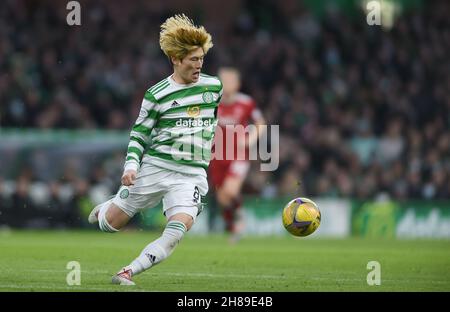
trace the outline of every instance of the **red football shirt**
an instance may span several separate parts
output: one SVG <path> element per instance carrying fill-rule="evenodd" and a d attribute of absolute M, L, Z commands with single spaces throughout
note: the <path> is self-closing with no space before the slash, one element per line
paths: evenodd
<path fill-rule="evenodd" d="M 234 101 L 229 103 L 220 103 L 218 109 L 218 125 L 214 140 L 214 147 L 215 159 L 220 160 L 241 160 L 248 159 L 248 149 L 246 148 L 238 153 L 238 147 L 241 148 L 238 142 L 244 144 L 245 140 L 249 133 L 249 129 L 244 128 L 254 121 L 263 117 L 260 111 L 256 106 L 255 101 L 249 96 L 239 92 L 235 97 Z M 222 154 L 221 159 L 219 154 Z"/>

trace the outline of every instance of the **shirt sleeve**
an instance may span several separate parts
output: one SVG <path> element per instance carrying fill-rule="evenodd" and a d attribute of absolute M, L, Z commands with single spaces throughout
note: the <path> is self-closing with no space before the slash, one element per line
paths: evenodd
<path fill-rule="evenodd" d="M 260 109 L 259 111 L 259 109 L 255 107 L 252 111 L 250 116 L 251 116 L 252 121 L 255 122 L 260 120 L 263 119 L 263 115 L 261 111 Z"/>
<path fill-rule="evenodd" d="M 130 133 L 130 140 L 128 146 L 126 159 L 124 167 L 124 170 L 138 170 L 145 150 L 146 150 L 151 133 L 158 119 L 159 115 L 156 102 L 154 98 L 148 90 L 143 99 L 139 115 Z"/>
<path fill-rule="evenodd" d="M 263 115 L 261 111 L 257 106 L 255 101 L 252 98 L 250 112 L 249 116 L 251 121 L 252 122 L 254 123 L 263 119 Z"/>

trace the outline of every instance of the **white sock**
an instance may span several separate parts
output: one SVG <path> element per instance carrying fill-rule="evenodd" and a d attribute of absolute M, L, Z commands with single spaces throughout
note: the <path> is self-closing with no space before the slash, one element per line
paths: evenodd
<path fill-rule="evenodd" d="M 98 217 L 98 221 L 99 227 L 102 231 L 112 233 L 117 232 L 118 230 L 111 226 L 108 222 L 106 218 L 106 212 L 110 204 L 110 201 L 106 201 L 102 206 L 99 211 Z"/>
<path fill-rule="evenodd" d="M 145 247 L 139 256 L 128 266 L 125 268 L 131 268 L 133 276 L 144 271 L 157 264 L 169 256 L 182 238 L 186 231 L 186 227 L 183 222 L 177 221 L 169 221 L 165 229 L 160 237 Z"/>

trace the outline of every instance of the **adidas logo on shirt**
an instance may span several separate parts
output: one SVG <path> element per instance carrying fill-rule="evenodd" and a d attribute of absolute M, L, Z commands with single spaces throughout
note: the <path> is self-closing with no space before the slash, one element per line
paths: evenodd
<path fill-rule="evenodd" d="M 180 104 L 176 101 L 175 101 L 171 104 L 171 108 L 176 107 L 178 107 Z"/>

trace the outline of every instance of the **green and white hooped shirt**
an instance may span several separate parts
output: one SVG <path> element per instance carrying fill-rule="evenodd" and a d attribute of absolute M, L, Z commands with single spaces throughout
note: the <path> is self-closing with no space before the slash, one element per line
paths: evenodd
<path fill-rule="evenodd" d="M 184 85 L 176 83 L 171 76 L 161 81 L 146 91 L 138 118 L 131 131 L 124 170 L 132 169 L 137 170 L 142 163 L 150 163 L 160 167 L 184 173 L 206 175 L 206 170 L 211 159 L 211 151 L 217 120 L 217 109 L 223 92 L 221 81 L 216 77 L 200 74 L 199 80 L 195 83 Z"/>

